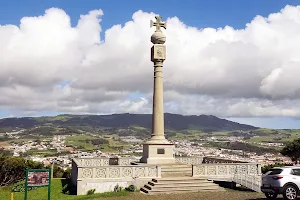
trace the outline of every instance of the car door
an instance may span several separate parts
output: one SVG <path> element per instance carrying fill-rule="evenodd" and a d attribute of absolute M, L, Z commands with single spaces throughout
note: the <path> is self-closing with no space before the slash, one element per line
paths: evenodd
<path fill-rule="evenodd" d="M 295 168 L 297 169 L 292 169 L 291 174 L 292 172 L 292 178 L 291 182 L 295 183 L 298 187 L 299 189 L 300 187 L 300 168 Z"/>

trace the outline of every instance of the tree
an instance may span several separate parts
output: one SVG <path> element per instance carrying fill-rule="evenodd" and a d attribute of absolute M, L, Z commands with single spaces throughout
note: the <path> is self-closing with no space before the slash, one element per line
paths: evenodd
<path fill-rule="evenodd" d="M 5 148 L 0 148 L 0 156 L 12 156 L 13 154 L 11 151 L 7 150 L 3 149 Z"/>
<path fill-rule="evenodd" d="M 290 157 L 293 162 L 296 162 L 300 160 L 300 138 L 298 138 L 291 142 L 287 143 L 283 149 L 282 149 L 280 153 L 285 156 L 286 156 Z"/>
<path fill-rule="evenodd" d="M 64 174 L 64 170 L 56 164 L 54 164 L 53 167 L 53 177 L 56 178 L 62 178 L 62 177 Z M 48 166 L 50 167 L 53 165 Z"/>
<path fill-rule="evenodd" d="M 24 179 L 25 178 L 26 168 L 35 169 L 43 169 L 44 167 L 42 163 L 37 162 L 30 160 L 25 160 L 24 158 L 18 157 L 12 157 L 0 156 L 0 186 L 6 186 L 20 181 Z"/>

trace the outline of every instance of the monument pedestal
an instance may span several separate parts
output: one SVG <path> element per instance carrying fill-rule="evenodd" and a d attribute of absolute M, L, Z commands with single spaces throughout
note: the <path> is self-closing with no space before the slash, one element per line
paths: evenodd
<path fill-rule="evenodd" d="M 143 144 L 143 156 L 141 160 L 142 163 L 153 164 L 171 164 L 175 163 L 175 158 L 174 151 L 175 145 L 170 143 L 168 144 L 150 144 L 147 143 Z"/>

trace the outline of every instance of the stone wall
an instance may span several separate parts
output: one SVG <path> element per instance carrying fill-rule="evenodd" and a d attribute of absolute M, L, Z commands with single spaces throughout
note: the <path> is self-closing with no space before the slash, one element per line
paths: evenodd
<path fill-rule="evenodd" d="M 202 164 L 203 160 L 203 157 L 175 157 L 175 161 L 176 163 L 180 163 L 188 165 L 195 165 Z"/>
<path fill-rule="evenodd" d="M 203 164 L 218 163 L 248 163 L 246 162 L 238 161 L 234 160 L 230 160 L 221 158 L 211 157 L 204 157 L 203 160 Z"/>
<path fill-rule="evenodd" d="M 218 178 L 222 179 L 223 178 L 233 178 L 233 176 L 238 175 L 245 175 L 243 174 L 252 175 L 261 175 L 261 166 L 260 164 L 252 163 L 219 163 L 217 164 L 209 164 L 193 165 L 192 170 L 193 168 L 193 177 L 203 177 L 216 179 Z"/>
<path fill-rule="evenodd" d="M 145 165 L 127 165 L 131 163 L 131 160 L 127 158 L 125 159 L 119 159 L 119 163 L 123 165 L 115 165 L 107 166 L 107 161 L 109 164 L 109 159 L 101 158 L 99 159 L 95 158 L 92 159 L 73 159 L 72 166 L 72 182 L 76 185 L 77 189 L 77 195 L 82 195 L 86 194 L 88 190 L 92 189 L 96 189 L 96 193 L 106 192 L 113 191 L 114 187 L 118 184 L 123 187 L 126 187 L 132 184 L 136 185 L 139 188 L 149 181 L 153 178 L 161 178 L 161 166 Z"/>
<path fill-rule="evenodd" d="M 139 160 L 133 157 L 123 157 L 121 158 L 79 158 L 73 159 L 77 166 L 84 167 L 93 167 L 102 166 L 119 165 L 129 165 L 133 162 L 137 162 Z"/>

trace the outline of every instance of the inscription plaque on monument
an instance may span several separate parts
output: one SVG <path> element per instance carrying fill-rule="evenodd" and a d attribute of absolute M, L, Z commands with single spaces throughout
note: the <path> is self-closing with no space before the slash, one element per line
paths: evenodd
<path fill-rule="evenodd" d="M 165 154 L 165 149 L 157 149 L 157 154 Z"/>

